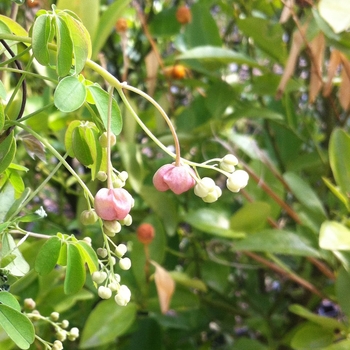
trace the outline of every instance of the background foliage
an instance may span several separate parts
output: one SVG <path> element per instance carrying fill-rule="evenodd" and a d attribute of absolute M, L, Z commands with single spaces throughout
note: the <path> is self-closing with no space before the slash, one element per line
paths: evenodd
<path fill-rule="evenodd" d="M 33 298 L 42 316 L 56 311 L 81 331 L 79 340 L 65 344 L 67 349 L 230 349 L 234 350 L 293 349 L 341 350 L 350 348 L 349 334 L 350 240 L 349 216 L 350 164 L 349 107 L 350 62 L 349 5 L 347 1 L 285 1 L 204 0 L 187 2 L 191 13 L 191 21 L 181 24 L 175 14 L 182 3 L 178 1 L 138 1 L 59 0 L 56 7 L 74 11 L 85 25 L 91 37 L 91 57 L 119 79 L 148 93 L 166 110 L 176 127 L 184 156 L 196 163 L 234 153 L 250 176 L 249 185 L 237 195 L 225 190 L 217 202 L 207 205 L 190 191 L 180 195 L 157 192 L 152 185 L 152 176 L 160 166 L 171 161 L 138 126 L 123 103 L 118 103 L 124 126 L 116 125 L 117 143 L 112 152 L 114 168 L 129 172 L 127 187 L 135 199 L 132 224 L 115 237 L 117 242 L 127 242 L 132 266 L 128 272 L 118 271 L 132 293 L 132 302 L 123 307 L 110 300 L 100 301 L 89 274 L 82 289 L 78 281 L 67 287 L 64 268 L 55 269 L 42 277 L 33 270 L 38 252 L 45 240 L 32 237 L 16 248 L 22 230 L 49 235 L 74 235 L 80 243 L 68 244 L 70 250 L 84 249 L 83 237 L 91 237 L 95 249 L 103 244 L 98 225 L 84 226 L 78 220 L 86 202 L 77 179 L 62 166 L 20 215 L 15 208 L 25 201 L 27 188 L 36 189 L 58 163 L 29 134 L 16 129 L 0 143 L 0 229 L 2 236 L 1 267 L 10 280 L 3 283 L 18 300 L 1 301 L 0 322 L 4 329 L 0 338 L 0 349 L 16 349 L 1 318 L 9 312 L 20 318 L 24 298 Z M 94 98 L 102 108 L 109 102 L 100 90 L 85 88 L 79 80 L 60 82 L 56 90 L 57 74 L 36 62 L 29 70 L 49 77 L 44 80 L 27 74 L 28 97 L 24 116 L 27 125 L 63 155 L 67 146 L 65 135 L 69 122 L 77 120 L 91 120 L 84 99 Z M 172 138 L 166 125 L 151 105 L 138 95 L 128 92 L 128 100 L 148 128 L 167 146 L 172 147 Z M 14 120 L 20 108 L 21 98 L 9 99 L 19 79 L 7 69 L 11 66 L 4 52 L 0 84 L 1 113 Z M 28 2 L 11 13 L 12 1 L 0 3 L 0 14 L 14 17 L 24 29 L 29 30 L 40 7 L 50 10 L 51 0 Z M 66 159 L 92 191 L 96 192 L 101 185 L 87 167 L 92 163 L 82 145 Z M 163 313 L 154 273 L 168 270 L 176 287 L 171 299 L 169 311 Z M 147 253 L 135 233 L 141 223 L 152 223 L 156 233 Z M 52 60 L 45 41 L 32 46 L 38 60 Z M 36 332 L 40 337 L 53 340 L 52 328 L 45 323 L 34 323 Z M 105 87 L 103 78 L 90 69 L 81 67 L 84 78 Z M 32 60 L 23 43 L 17 47 L 24 68 Z M 224 189 L 225 178 L 202 168 L 200 176 L 211 176 Z M 72 83 L 77 97 L 74 107 L 65 104 Z M 22 338 L 22 349 L 32 343 L 30 325 L 23 324 L 29 335 Z M 0 17 L 0 38 L 7 33 L 5 17 Z M 120 18 L 126 19 L 126 30 L 114 26 Z M 67 69 L 63 60 L 56 70 L 60 77 Z M 66 280 L 75 280 L 75 271 L 67 269 Z M 65 52 L 84 44 L 76 40 L 71 48 L 60 48 Z M 16 35 L 22 36 L 20 28 L 11 28 Z M 18 223 L 17 230 L 10 226 L 9 221 Z M 36 211 L 42 207 L 47 217 Z M 39 343 L 35 342 L 29 348 L 36 349 Z M 150 257 L 155 265 L 147 266 Z"/>

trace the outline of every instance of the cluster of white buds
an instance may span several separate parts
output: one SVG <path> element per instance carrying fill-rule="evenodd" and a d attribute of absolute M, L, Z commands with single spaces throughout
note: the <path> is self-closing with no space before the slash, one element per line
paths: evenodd
<path fill-rule="evenodd" d="M 210 203 L 214 202 L 221 196 L 222 192 L 220 188 L 220 187 L 215 184 L 214 180 L 208 177 L 204 177 L 198 181 L 194 188 L 194 192 L 197 196 L 201 197 L 204 202 Z"/>
<path fill-rule="evenodd" d="M 120 188 L 125 186 L 126 181 L 128 178 L 128 173 L 125 171 L 121 171 L 123 172 L 118 172 L 118 174 L 114 174 L 113 172 L 112 179 L 112 184 L 114 188 Z"/>

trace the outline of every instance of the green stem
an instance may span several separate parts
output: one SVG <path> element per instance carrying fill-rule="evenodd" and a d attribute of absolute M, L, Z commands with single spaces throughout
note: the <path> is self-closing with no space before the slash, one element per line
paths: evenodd
<path fill-rule="evenodd" d="M 94 201 L 94 197 L 91 193 L 89 189 L 84 182 L 70 165 L 69 165 L 61 154 L 44 138 L 27 126 L 22 124 L 22 123 L 15 121 L 11 121 L 11 124 L 18 126 L 32 135 L 45 145 L 45 147 L 49 149 L 52 154 L 60 161 L 71 174 L 75 177 L 77 181 L 87 194 L 89 198 L 92 202 Z"/>
<path fill-rule="evenodd" d="M 112 111 L 113 91 L 114 91 L 113 87 L 110 87 L 109 92 L 108 110 L 107 121 L 107 183 L 108 189 L 113 189 L 112 178 L 112 174 L 111 153 L 111 121 Z"/>

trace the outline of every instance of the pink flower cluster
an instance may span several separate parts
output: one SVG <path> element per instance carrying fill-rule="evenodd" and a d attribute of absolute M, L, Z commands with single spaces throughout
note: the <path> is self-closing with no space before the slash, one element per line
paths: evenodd
<path fill-rule="evenodd" d="M 195 186 L 196 182 L 194 178 L 191 173 L 195 176 L 194 171 L 190 167 L 186 165 L 182 165 L 178 166 L 173 164 L 167 164 L 158 169 L 153 178 L 153 183 L 156 189 L 160 191 L 165 191 L 170 190 L 176 194 L 180 194 L 187 191 Z"/>

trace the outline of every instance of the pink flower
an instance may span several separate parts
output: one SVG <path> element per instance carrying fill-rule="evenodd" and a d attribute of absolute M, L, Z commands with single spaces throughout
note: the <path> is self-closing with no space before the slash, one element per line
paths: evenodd
<path fill-rule="evenodd" d="M 177 166 L 173 164 L 167 164 L 158 169 L 153 178 L 153 183 L 157 190 L 161 191 L 165 191 L 169 189 L 176 194 L 180 194 L 186 191 L 195 186 L 196 182 L 194 178 L 191 176 L 190 172 L 194 173 L 192 169 L 188 165 Z"/>
<path fill-rule="evenodd" d="M 126 190 L 122 188 L 118 188 L 112 189 L 102 188 L 96 194 L 94 202 L 95 210 L 97 214 L 101 219 L 110 221 L 115 220 L 121 220 L 125 218 L 129 213 L 133 204 L 133 198 Z"/>

